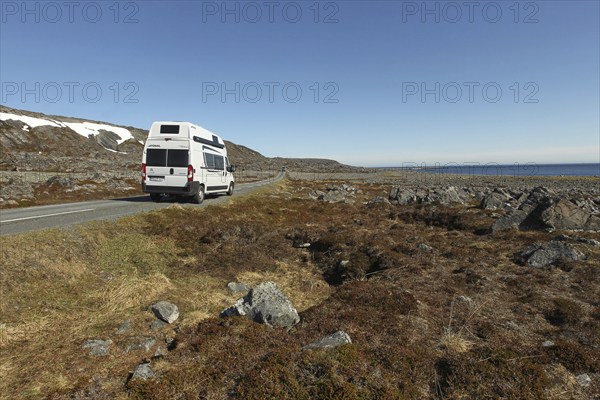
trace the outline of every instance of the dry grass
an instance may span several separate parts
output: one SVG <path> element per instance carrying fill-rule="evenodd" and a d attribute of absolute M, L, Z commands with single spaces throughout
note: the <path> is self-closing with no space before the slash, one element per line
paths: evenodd
<path fill-rule="evenodd" d="M 585 372 L 597 377 L 600 283 L 599 249 L 585 248 L 588 260 L 560 269 L 538 270 L 515 264 L 512 254 L 531 243 L 548 240 L 556 235 L 543 232 L 506 232 L 489 236 L 481 232 L 491 221 L 490 216 L 468 207 L 365 205 L 361 203 L 389 189 L 383 185 L 360 185 L 364 193 L 355 204 L 330 204 L 307 200 L 307 191 L 327 184 L 286 181 L 248 197 L 235 197 L 230 204 L 199 209 L 175 207 L 109 222 L 95 222 L 72 228 L 0 238 L 1 263 L 0 346 L 0 393 L 6 398 L 257 398 L 566 398 L 585 399 L 600 395 L 597 383 L 585 389 L 573 383 L 574 376 Z M 264 280 L 276 281 L 301 313 L 301 322 L 291 331 L 273 329 L 239 318 L 220 320 L 215 316 L 238 298 L 224 291 L 227 281 L 240 281 L 252 285 Z M 161 379 L 125 385 L 127 376 L 135 365 L 174 338 L 176 343 L 164 358 L 151 362 Z M 162 299 L 178 304 L 181 316 L 175 325 L 154 332 L 148 327 L 154 319 L 147 306 Z M 300 352 L 301 346 L 338 330 L 348 331 L 354 344 L 331 350 Z M 87 339 L 113 339 L 109 357 L 95 358 L 80 346 Z M 150 352 L 124 350 L 145 336 L 158 339 Z M 117 336 L 116 329 L 124 320 L 131 320 L 132 331 Z M 293 248 L 295 242 L 312 243 L 308 249 Z M 417 247 L 421 242 L 432 246 L 431 252 Z M 541 347 L 546 339 L 556 342 L 554 347 Z"/>
<path fill-rule="evenodd" d="M 441 347 L 451 352 L 458 353 L 463 353 L 467 351 L 472 347 L 473 343 L 464 338 L 462 332 L 454 332 L 450 330 L 446 330 L 442 336 L 439 343 L 440 347 Z"/>

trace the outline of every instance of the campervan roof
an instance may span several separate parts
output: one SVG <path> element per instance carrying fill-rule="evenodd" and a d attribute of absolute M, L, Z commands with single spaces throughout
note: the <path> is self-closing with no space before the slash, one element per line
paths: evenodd
<path fill-rule="evenodd" d="M 191 139 L 198 142 L 214 146 L 220 148 L 224 148 L 224 142 L 219 136 L 199 126 L 189 122 L 169 121 L 160 121 L 158 122 L 154 122 L 149 133 L 149 138 L 172 138 Z"/>

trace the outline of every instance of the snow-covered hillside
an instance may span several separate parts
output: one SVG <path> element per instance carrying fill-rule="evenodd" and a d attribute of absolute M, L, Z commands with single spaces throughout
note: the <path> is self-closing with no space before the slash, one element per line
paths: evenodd
<path fill-rule="evenodd" d="M 111 132 L 118 136 L 117 143 L 120 144 L 134 137 L 128 129 L 111 125 L 88 122 L 66 122 L 53 119 L 38 118 L 24 115 L 19 115 L 10 113 L 0 112 L 0 120 L 4 121 L 9 120 L 21 121 L 24 125 L 23 130 L 28 132 L 30 128 L 42 126 L 64 127 L 69 128 L 78 134 L 86 138 L 99 135 L 101 130 Z"/>

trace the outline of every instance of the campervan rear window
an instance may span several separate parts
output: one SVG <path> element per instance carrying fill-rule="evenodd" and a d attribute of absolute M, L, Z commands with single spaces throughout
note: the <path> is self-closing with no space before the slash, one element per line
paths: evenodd
<path fill-rule="evenodd" d="M 148 149 L 146 155 L 146 162 L 147 166 L 166 166 L 167 158 L 167 151 L 164 149 Z"/>
<path fill-rule="evenodd" d="M 169 149 L 167 156 L 167 167 L 188 167 L 188 150 L 177 150 Z"/>
<path fill-rule="evenodd" d="M 163 134 L 179 134 L 180 130 L 180 126 L 178 125 L 161 125 L 160 129 L 160 133 Z"/>
<path fill-rule="evenodd" d="M 187 167 L 189 163 L 188 156 L 188 150 L 182 150 L 172 149 L 168 150 L 164 149 L 148 149 L 146 155 L 146 166 L 173 167 Z"/>

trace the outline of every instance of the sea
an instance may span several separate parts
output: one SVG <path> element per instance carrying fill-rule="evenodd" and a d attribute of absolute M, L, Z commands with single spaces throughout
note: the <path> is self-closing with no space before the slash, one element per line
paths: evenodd
<path fill-rule="evenodd" d="M 450 163 L 430 166 L 413 164 L 406 164 L 402 167 L 390 168 L 381 168 L 393 170 L 399 169 L 416 171 L 441 174 L 453 174 L 487 176 L 593 176 L 600 177 L 600 163 L 559 164 L 538 164 L 534 163 L 502 165 L 496 164 L 464 164 Z"/>

